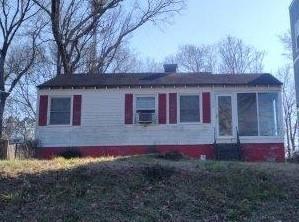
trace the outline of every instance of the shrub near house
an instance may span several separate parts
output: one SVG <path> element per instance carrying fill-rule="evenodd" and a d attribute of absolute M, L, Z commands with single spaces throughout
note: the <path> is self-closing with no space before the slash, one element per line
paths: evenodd
<path fill-rule="evenodd" d="M 106 75 L 77 74 L 72 76 L 60 75 L 39 86 L 39 122 L 36 132 L 36 137 L 40 141 L 39 152 L 41 157 L 48 158 L 70 149 L 79 150 L 82 156 L 120 155 L 131 155 L 155 152 L 180 152 L 196 158 L 203 157 L 210 159 L 216 158 L 214 144 L 225 144 L 229 146 L 236 143 L 240 140 L 242 158 L 249 161 L 284 160 L 281 102 L 281 82 L 269 74 L 223 74 L 219 75 L 208 73 L 176 73 L 176 66 L 165 66 L 165 73 L 151 73 L 141 74 L 133 73 Z"/>

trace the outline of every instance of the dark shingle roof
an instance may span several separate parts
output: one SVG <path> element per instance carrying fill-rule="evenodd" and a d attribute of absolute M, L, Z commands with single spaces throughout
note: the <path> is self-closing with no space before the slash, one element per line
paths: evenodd
<path fill-rule="evenodd" d="M 142 86 L 146 87 L 155 86 L 212 86 L 223 85 L 232 86 L 237 85 L 260 86 L 279 86 L 283 84 L 270 74 L 222 74 L 200 73 L 124 73 L 120 74 L 75 74 L 70 76 L 66 75 L 60 75 L 38 86 L 39 89 L 48 88 L 63 88 L 97 87 L 101 88 L 108 87 L 137 87 Z"/>

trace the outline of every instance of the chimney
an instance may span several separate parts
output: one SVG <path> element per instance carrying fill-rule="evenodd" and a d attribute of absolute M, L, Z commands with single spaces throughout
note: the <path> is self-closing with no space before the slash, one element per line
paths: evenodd
<path fill-rule="evenodd" d="M 176 64 L 166 64 L 162 65 L 164 66 L 164 72 L 167 73 L 176 73 L 177 71 L 178 65 Z"/>

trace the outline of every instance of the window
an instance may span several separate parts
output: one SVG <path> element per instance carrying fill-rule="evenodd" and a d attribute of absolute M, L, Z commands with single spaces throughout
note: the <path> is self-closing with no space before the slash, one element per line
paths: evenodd
<path fill-rule="evenodd" d="M 136 122 L 139 123 L 149 123 L 147 124 L 154 123 L 155 121 L 156 108 L 155 101 L 155 97 L 153 97 L 147 96 L 149 97 L 144 96 L 136 97 Z"/>
<path fill-rule="evenodd" d="M 258 94 L 259 116 L 259 120 L 260 136 L 276 136 L 279 134 L 278 131 L 278 111 L 277 113 L 278 107 L 278 94 L 276 93 L 260 93 Z"/>
<path fill-rule="evenodd" d="M 240 136 L 278 136 L 280 132 L 279 133 L 278 118 L 278 93 L 242 93 L 238 95 L 238 112 L 239 130 Z"/>
<path fill-rule="evenodd" d="M 219 136 L 232 136 L 233 132 L 232 119 L 232 105 L 231 96 L 218 96 L 218 116 Z"/>
<path fill-rule="evenodd" d="M 187 96 L 180 96 L 180 122 L 186 123 L 191 122 L 200 122 L 200 105 L 199 96 L 197 95 L 189 95 Z"/>
<path fill-rule="evenodd" d="M 70 124 L 71 112 L 71 98 L 67 97 L 57 97 L 55 98 L 51 98 L 50 113 L 50 125 L 66 125 Z"/>
<path fill-rule="evenodd" d="M 256 93 L 241 93 L 237 95 L 238 116 L 239 130 L 239 135 L 242 136 L 258 136 L 258 127 L 257 112 L 257 108 Z"/>

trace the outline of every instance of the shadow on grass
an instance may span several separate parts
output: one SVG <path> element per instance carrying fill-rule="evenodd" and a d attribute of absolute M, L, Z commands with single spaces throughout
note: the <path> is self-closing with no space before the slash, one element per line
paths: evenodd
<path fill-rule="evenodd" d="M 36 173 L 26 173 L 26 169 L 16 176 L 1 174 L 0 181 L 0 217 L 5 221 L 193 221 L 197 220 L 208 221 L 245 221 L 250 219 L 255 221 L 270 220 L 286 220 L 291 221 L 299 216 L 298 207 L 299 203 L 294 195 L 298 190 L 291 190 L 286 187 L 285 180 L 294 180 L 287 183 L 297 182 L 298 178 L 277 179 L 281 177 L 270 172 L 256 169 L 247 165 L 236 163 L 204 162 L 184 160 L 176 162 L 157 158 L 153 154 L 145 157 L 131 157 L 99 162 L 89 162 L 82 164 L 76 165 L 76 160 L 72 160 L 74 164 L 66 168 L 51 170 L 40 171 Z"/>

